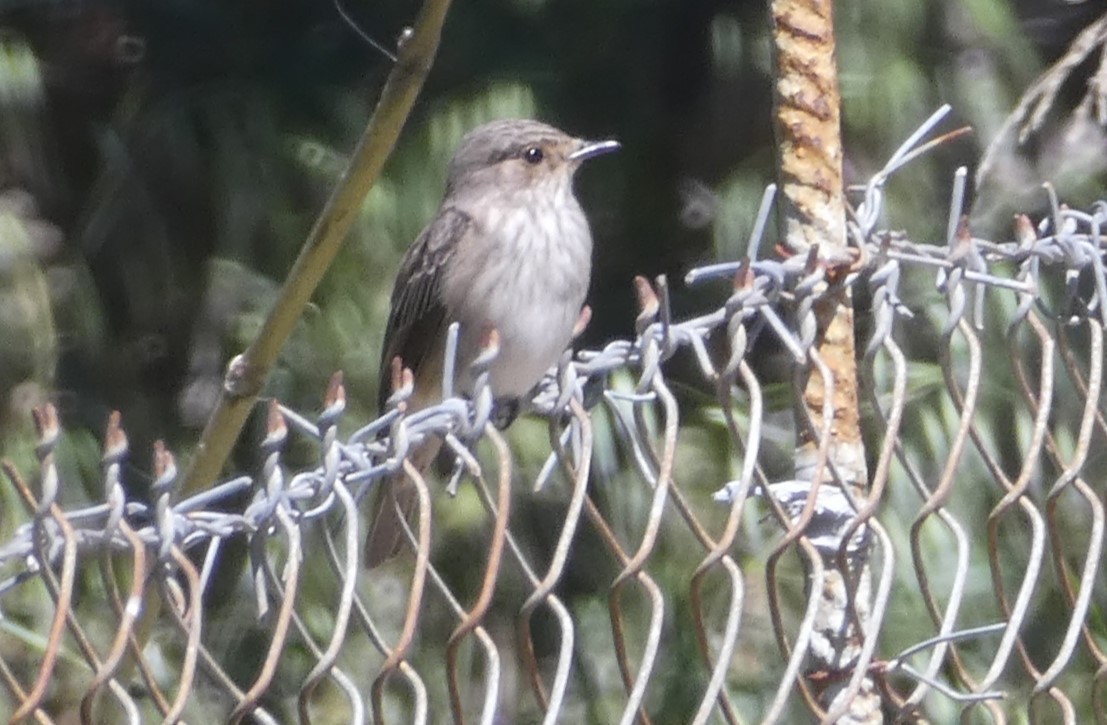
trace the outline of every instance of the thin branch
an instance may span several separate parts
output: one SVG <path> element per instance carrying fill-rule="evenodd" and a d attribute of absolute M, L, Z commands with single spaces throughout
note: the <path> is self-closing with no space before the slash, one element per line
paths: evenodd
<path fill-rule="evenodd" d="M 229 365 L 218 405 L 208 421 L 182 488 L 182 497 L 208 488 L 219 474 L 272 367 L 314 291 L 340 249 L 365 197 L 375 182 L 392 151 L 432 65 L 450 0 L 425 0 L 413 29 L 404 33 L 397 49 L 397 62 L 389 76 L 377 106 L 345 172 L 310 232 L 273 308 L 254 342 Z"/>

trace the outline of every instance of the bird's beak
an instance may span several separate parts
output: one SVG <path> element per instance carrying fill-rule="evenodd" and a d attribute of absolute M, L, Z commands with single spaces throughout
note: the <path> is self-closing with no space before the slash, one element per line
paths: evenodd
<path fill-rule="evenodd" d="M 605 154 L 618 150 L 620 147 L 620 143 L 614 140 L 592 141 L 578 140 L 579 145 L 577 149 L 569 154 L 568 159 L 574 162 L 580 162 Z"/>

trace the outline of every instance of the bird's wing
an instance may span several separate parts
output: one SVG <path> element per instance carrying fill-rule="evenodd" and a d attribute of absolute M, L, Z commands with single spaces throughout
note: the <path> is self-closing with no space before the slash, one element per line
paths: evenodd
<path fill-rule="evenodd" d="M 431 357 L 439 354 L 447 323 L 447 312 L 440 297 L 443 272 L 458 243 L 472 226 L 471 216 L 454 207 L 444 207 L 418 237 L 405 255 L 392 293 L 391 308 L 385 332 L 380 371 L 379 404 L 382 410 L 391 390 L 391 367 L 393 358 L 400 356 L 404 366 L 415 371 L 418 386 L 419 379 L 428 377 L 419 373 L 439 363 Z"/>

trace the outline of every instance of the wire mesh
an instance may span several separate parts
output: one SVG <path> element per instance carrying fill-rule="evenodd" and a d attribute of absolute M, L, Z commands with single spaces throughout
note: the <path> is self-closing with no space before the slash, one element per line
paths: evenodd
<path fill-rule="evenodd" d="M 761 260 L 756 252 L 773 196 L 768 190 L 746 259 L 694 269 L 685 282 L 730 284 L 720 307 L 687 320 L 672 318 L 667 280 L 635 280 L 640 306 L 634 337 L 562 357 L 529 406 L 548 426 L 549 454 L 538 466 L 522 463 L 496 425 L 486 372 L 496 341 L 478 359 L 476 392 L 405 416 L 410 379 L 399 379 L 385 416 L 343 435 L 345 396 L 340 374 L 333 378 L 320 414 L 310 418 L 271 401 L 262 470 L 179 500 L 174 457 L 158 445 L 148 499 L 128 499 L 119 476 L 130 454 L 119 417 L 111 417 L 103 444 L 101 503 L 70 506 L 58 416 L 50 405 L 36 410 L 38 470 L 33 488 L 10 463 L 3 469 L 26 509 L 26 519 L 0 549 L 0 673 L 12 719 L 106 721 L 456 721 L 781 722 L 811 718 L 839 722 L 842 708 L 823 712 L 811 695 L 833 678 L 846 680 L 847 702 L 867 677 L 877 683 L 886 717 L 1071 722 L 1107 717 L 1102 617 L 1103 478 L 1098 472 L 1107 433 L 1102 393 L 1107 201 L 1083 212 L 1059 205 L 1036 225 L 1019 217 L 1012 241 L 977 240 L 961 220 L 965 172 L 956 175 L 946 240 L 926 244 L 877 228 L 886 178 L 918 152 L 938 113 L 862 191 L 850 224 L 853 247 L 841 260 L 813 255 Z M 789 406 L 804 378 L 826 366 L 814 350 L 813 304 L 845 285 L 863 308 L 859 364 L 870 478 L 861 498 L 831 479 L 812 486 L 788 460 L 796 429 Z M 407 556 L 379 571 L 361 569 L 359 503 L 381 480 L 402 469 L 416 482 L 420 505 Z M 459 560 L 431 544 L 443 521 L 473 503 L 483 508 L 482 560 Z M 848 622 L 859 623 L 864 640 L 834 672 L 819 669 L 811 652 Z M 454 462 L 444 484 L 412 465 L 406 456 L 429 436 L 441 437 Z M 846 583 L 835 622 L 817 622 L 818 600 L 832 562 L 866 574 Z M 684 449 L 690 415 L 734 472 L 728 479 L 702 480 L 701 439 Z M 558 526 L 539 551 L 520 511 L 523 505 L 556 506 Z M 716 400 L 708 406 L 674 386 L 673 359 L 685 359 Z M 308 466 L 286 464 L 289 436 L 311 441 L 316 461 Z M 214 583 L 236 549 L 245 563 L 229 589 Z M 769 366 L 755 359 L 767 344 L 773 351 Z"/>

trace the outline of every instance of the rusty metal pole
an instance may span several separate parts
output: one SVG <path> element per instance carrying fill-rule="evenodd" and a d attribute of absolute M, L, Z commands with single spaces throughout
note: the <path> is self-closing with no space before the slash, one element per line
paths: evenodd
<path fill-rule="evenodd" d="M 840 123 L 840 108 L 831 0 L 772 0 L 771 8 L 776 59 L 775 116 L 784 217 L 785 247 L 790 254 L 810 255 L 813 270 L 820 267 L 826 274 L 811 311 L 816 322 L 814 348 L 800 386 L 802 393 L 797 409 L 796 479 L 826 488 L 847 485 L 856 500 L 863 500 L 868 482 L 859 418 L 852 301 L 849 286 L 836 284 L 853 262 L 847 245 Z M 834 723 L 881 723 L 881 702 L 871 677 L 864 678 L 852 693 L 846 688 L 861 650 L 862 634 L 858 626 L 867 620 L 871 594 L 867 543 L 845 558 L 826 548 L 820 549 L 825 576 L 806 664 L 805 689 Z"/>

